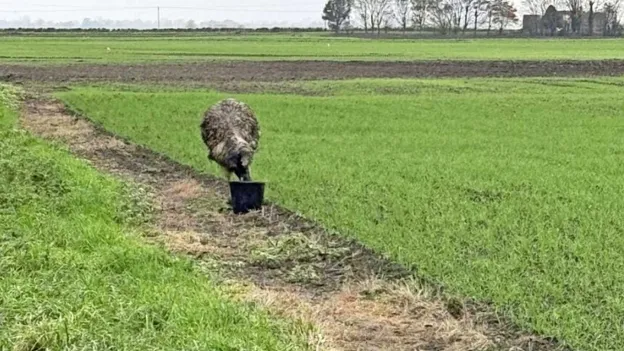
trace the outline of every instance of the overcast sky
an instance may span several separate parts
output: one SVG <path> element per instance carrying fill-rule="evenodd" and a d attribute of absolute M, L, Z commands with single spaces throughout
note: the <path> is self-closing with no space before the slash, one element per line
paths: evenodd
<path fill-rule="evenodd" d="M 320 21 L 321 11 L 326 0 L 110 0 L 104 1 L 84 0 L 0 0 L 0 19 L 14 20 L 27 15 L 32 20 L 40 19 L 58 21 L 79 21 L 86 17 L 95 18 L 99 17 L 113 19 L 130 19 L 155 20 L 157 16 L 156 6 L 161 6 L 161 17 L 171 19 L 193 19 L 199 22 L 212 20 L 221 21 L 228 19 L 241 23 L 257 22 L 273 22 L 284 21 L 297 23 L 301 22 Z M 520 5 L 520 0 L 514 0 L 516 6 Z"/>
<path fill-rule="evenodd" d="M 40 18 L 47 20 L 61 21 L 80 20 L 86 17 L 94 18 L 98 17 L 114 19 L 133 19 L 138 18 L 156 20 L 156 7 L 161 5 L 161 17 L 172 19 L 182 18 L 200 21 L 232 19 L 237 22 L 282 21 L 296 22 L 308 19 L 320 20 L 324 0 L 176 0 L 109 0 L 105 1 L 87 0 L 0 0 L 0 19 L 16 19 L 28 15 L 32 20 Z"/>

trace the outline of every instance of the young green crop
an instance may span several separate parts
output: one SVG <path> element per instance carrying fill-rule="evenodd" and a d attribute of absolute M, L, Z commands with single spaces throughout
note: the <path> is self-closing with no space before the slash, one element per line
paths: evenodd
<path fill-rule="evenodd" d="M 624 59 L 624 41 L 617 39 L 509 39 L 423 40 L 385 40 L 323 37 L 319 36 L 292 36 L 280 35 L 177 37 L 148 36 L 142 37 L 72 37 L 44 35 L 46 36 L 11 37 L 0 37 L 0 61 L 15 62 L 57 63 L 64 62 L 133 62 L 190 61 L 222 59 L 285 60 L 319 59 L 324 60 L 426 60 L 449 59 L 484 60 L 513 60 L 530 59 L 536 60 L 567 59 Z"/>
<path fill-rule="evenodd" d="M 559 79 L 517 79 L 511 80 L 401 80 L 297 83 L 309 89 L 334 96 L 309 97 L 289 95 L 233 94 L 255 108 L 263 130 L 260 150 L 251 169 L 254 178 L 268 181 L 267 196 L 395 258 L 404 264 L 415 265 L 422 275 L 444 283 L 450 290 L 483 300 L 491 300 L 522 326 L 557 338 L 581 350 L 614 350 L 624 348 L 624 331 L 621 318 L 624 302 L 619 296 L 624 287 L 624 201 L 622 197 L 624 165 L 622 161 L 624 124 L 624 79 L 567 80 Z M 217 171 L 208 163 L 198 127 L 202 111 L 227 94 L 205 91 L 160 91 L 156 88 L 125 87 L 124 91 L 91 87 L 60 93 L 62 99 L 111 130 L 204 171 Z"/>
<path fill-rule="evenodd" d="M 174 258 L 161 249 L 142 244 L 128 210 L 141 210 L 130 203 L 128 189 L 115 180 L 99 174 L 86 164 L 73 158 L 64 151 L 40 142 L 24 132 L 10 128 L 16 122 L 16 113 L 0 103 L 0 228 L 0 350 L 288 350 L 305 349 L 306 329 L 273 320 L 257 309 L 229 301 L 224 293 L 196 271 L 188 260 Z"/>

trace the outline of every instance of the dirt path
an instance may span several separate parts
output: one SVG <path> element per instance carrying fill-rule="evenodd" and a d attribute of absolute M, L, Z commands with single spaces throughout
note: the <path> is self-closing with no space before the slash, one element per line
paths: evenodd
<path fill-rule="evenodd" d="M 145 240 L 162 244 L 173 251 L 195 257 L 200 267 L 219 272 L 223 285 L 236 282 L 238 298 L 259 303 L 280 315 L 311 322 L 319 328 L 319 333 L 309 337 L 312 349 L 339 350 L 432 350 L 445 351 L 494 350 L 517 351 L 561 350 L 553 343 L 519 333 L 484 308 L 443 298 L 414 281 L 406 270 L 376 255 L 358 244 L 330 235 L 317 226 L 273 205 L 267 205 L 262 211 L 243 216 L 234 216 L 226 208 L 227 184 L 223 181 L 203 175 L 143 148 L 124 141 L 95 127 L 87 120 L 71 116 L 59 102 L 39 98 L 26 101 L 21 124 L 39 136 L 65 143 L 74 154 L 89 161 L 100 170 L 134 182 L 148 190 L 156 208 L 156 219 Z"/>
<path fill-rule="evenodd" d="M 94 81 L 186 83 L 203 84 L 236 81 L 249 81 L 268 82 L 292 80 L 336 79 L 359 78 L 400 78 L 449 77 L 498 77 L 605 76 L 618 76 L 624 74 L 624 60 L 603 60 L 599 61 L 426 61 L 404 62 L 354 62 L 318 61 L 269 61 L 253 62 L 249 61 L 157 64 L 85 64 L 45 65 L 41 66 L 13 64 L 0 64 L 0 80 L 17 81 L 30 81 L 54 83 Z"/>

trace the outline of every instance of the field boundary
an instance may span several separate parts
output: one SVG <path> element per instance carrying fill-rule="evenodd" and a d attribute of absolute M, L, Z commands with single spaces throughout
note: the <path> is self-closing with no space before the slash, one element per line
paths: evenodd
<path fill-rule="evenodd" d="M 301 80 L 328 80 L 374 78 L 457 78 L 490 77 L 506 78 L 515 77 L 579 77 L 620 76 L 624 75 L 624 60 L 609 60 L 495 61 L 467 61 L 447 60 L 425 61 L 286 61 L 211 61 L 207 62 L 122 64 L 109 65 L 88 63 L 43 65 L 29 64 L 0 64 L 0 80 L 14 82 L 60 83 L 65 84 L 80 82 L 106 82 L 139 83 L 144 82 L 209 86 L 214 83 L 249 82 L 277 82 Z"/>
<path fill-rule="evenodd" d="M 499 350 L 567 350 L 554 341 L 525 334 L 495 312 L 491 306 L 450 297 L 441 288 L 417 278 L 415 271 L 390 262 L 354 240 L 348 240 L 297 214 L 269 202 L 260 212 L 244 216 L 234 216 L 224 207 L 227 196 L 227 183 L 118 136 L 53 99 L 32 96 L 26 101 L 21 121 L 23 126 L 37 135 L 64 143 L 79 157 L 89 160 L 97 169 L 140 184 L 148 188 L 158 213 L 158 220 L 147 240 L 163 245 L 172 251 L 194 256 L 199 265 L 220 272 L 224 283 L 235 281 L 247 286 L 239 297 L 259 303 L 292 318 L 303 318 L 321 327 L 323 334 L 311 337 L 311 345 L 348 350 L 364 349 Z"/>

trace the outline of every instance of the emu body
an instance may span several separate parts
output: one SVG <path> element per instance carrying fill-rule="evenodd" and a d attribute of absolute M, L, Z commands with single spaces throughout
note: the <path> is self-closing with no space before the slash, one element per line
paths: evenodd
<path fill-rule="evenodd" d="M 258 149 L 260 134 L 259 125 L 254 112 L 244 103 L 231 98 L 220 101 L 207 110 L 200 126 L 202 139 L 209 152 L 208 159 L 217 163 L 224 171 L 229 181 L 232 172 L 242 181 L 251 181 L 250 168 L 255 153 Z"/>

